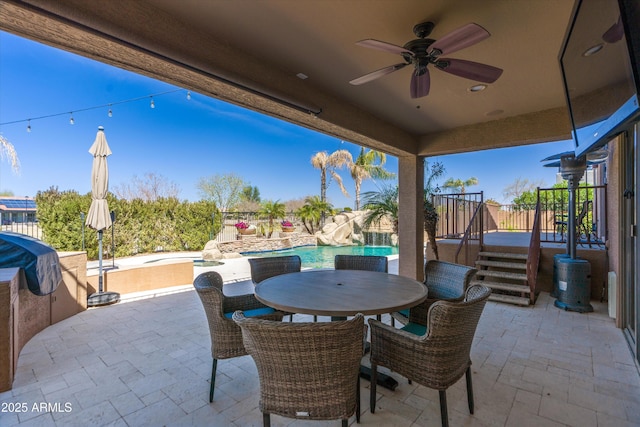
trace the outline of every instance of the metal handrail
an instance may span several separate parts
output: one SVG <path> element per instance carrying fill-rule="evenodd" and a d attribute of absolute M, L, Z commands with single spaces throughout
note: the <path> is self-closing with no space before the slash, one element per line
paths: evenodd
<path fill-rule="evenodd" d="M 475 193 L 454 193 L 432 194 L 432 203 L 439 217 L 436 233 L 437 238 L 457 239 L 461 237 L 467 225 L 469 224 L 471 215 L 479 204 L 483 203 L 483 192 Z"/>
<path fill-rule="evenodd" d="M 526 269 L 527 281 L 529 285 L 530 291 L 529 295 L 531 304 L 534 304 L 536 295 L 535 292 L 537 284 L 537 274 L 539 266 L 540 254 L 540 230 L 541 220 L 540 222 L 541 213 L 539 197 L 535 210 L 534 219 L 530 241 L 528 255 L 526 265 Z"/>
<path fill-rule="evenodd" d="M 465 265 L 468 265 L 469 259 L 469 242 L 472 231 L 474 225 L 479 224 L 478 236 L 480 252 L 482 250 L 483 244 L 483 236 L 484 234 L 482 216 L 482 212 L 484 208 L 484 203 L 480 203 L 476 208 L 468 224 L 455 253 L 454 259 L 456 264 L 458 263 L 458 258 L 463 246 L 465 247 Z"/>
<path fill-rule="evenodd" d="M 534 220 L 536 204 L 540 202 L 539 215 L 541 242 L 558 243 L 566 243 L 569 230 L 568 223 L 568 193 L 567 188 L 537 188 L 537 199 L 529 205 L 524 204 L 514 205 L 487 205 L 487 212 L 485 224 L 486 231 L 531 232 Z M 607 189 L 606 185 L 584 186 L 578 187 L 576 205 L 577 203 L 579 213 L 581 208 L 588 207 L 581 216 L 577 216 L 578 244 L 584 245 L 604 247 L 604 243 L 607 239 Z"/>

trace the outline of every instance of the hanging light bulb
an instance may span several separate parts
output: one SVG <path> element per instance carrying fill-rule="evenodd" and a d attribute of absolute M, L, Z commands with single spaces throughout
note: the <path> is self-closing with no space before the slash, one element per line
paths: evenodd
<path fill-rule="evenodd" d="M 189 91 L 187 91 L 187 95 L 186 96 L 187 100 L 191 100 L 191 92 Z"/>
<path fill-rule="evenodd" d="M 108 113 L 108 117 L 112 117 L 113 115 L 111 107 L 111 105 L 109 105 L 110 109 L 109 107 Z"/>
<path fill-rule="evenodd" d="M 152 96 L 150 97 L 151 99 L 150 104 L 150 108 L 154 109 L 155 108 L 155 104 Z"/>
<path fill-rule="evenodd" d="M 71 111 L 70 115 L 70 119 L 69 121 L 70 125 L 74 125 L 75 123 L 72 113 Z"/>
<path fill-rule="evenodd" d="M 29 134 L 31 132 L 30 119 L 28 121 L 28 125 L 26 129 Z"/>

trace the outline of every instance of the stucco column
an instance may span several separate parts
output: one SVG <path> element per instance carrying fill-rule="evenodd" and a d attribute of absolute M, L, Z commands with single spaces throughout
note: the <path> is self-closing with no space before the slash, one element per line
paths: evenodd
<path fill-rule="evenodd" d="M 422 157 L 412 156 L 399 157 L 398 171 L 399 195 L 398 217 L 399 221 L 399 275 L 423 281 L 424 251 L 423 200 L 424 182 L 424 161 Z"/>

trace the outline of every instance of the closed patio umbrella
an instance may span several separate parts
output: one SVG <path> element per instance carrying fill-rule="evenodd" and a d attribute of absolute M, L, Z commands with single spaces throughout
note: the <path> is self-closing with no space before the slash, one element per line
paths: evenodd
<path fill-rule="evenodd" d="M 93 157 L 91 180 L 92 201 L 87 215 L 85 225 L 98 231 L 99 255 L 99 287 L 98 292 L 93 294 L 88 297 L 88 305 L 92 306 L 108 304 L 116 302 L 120 299 L 120 295 L 115 292 L 103 292 L 103 273 L 102 268 L 103 252 L 102 243 L 103 231 L 109 228 L 112 224 L 111 216 L 106 198 L 108 191 L 108 175 L 107 157 L 112 153 L 107 143 L 103 127 L 99 126 L 95 141 L 89 150 Z"/>

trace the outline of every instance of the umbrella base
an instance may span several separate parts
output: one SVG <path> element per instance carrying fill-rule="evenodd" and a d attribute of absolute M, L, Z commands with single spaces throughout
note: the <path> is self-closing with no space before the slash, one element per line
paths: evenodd
<path fill-rule="evenodd" d="M 120 294 L 115 292 L 99 292 L 91 294 L 88 298 L 87 303 L 88 307 L 107 305 L 117 303 L 120 299 Z"/>

